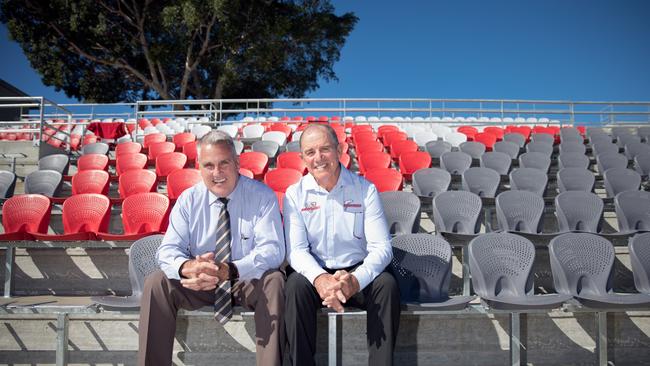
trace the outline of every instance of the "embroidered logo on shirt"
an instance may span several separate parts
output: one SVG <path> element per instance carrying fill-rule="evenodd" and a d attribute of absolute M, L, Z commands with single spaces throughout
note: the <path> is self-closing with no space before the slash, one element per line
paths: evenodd
<path fill-rule="evenodd" d="M 359 203 L 352 203 L 354 202 L 350 200 L 346 200 L 344 203 L 343 207 L 346 208 L 360 208 L 363 206 Z"/>
<path fill-rule="evenodd" d="M 309 205 L 304 207 L 301 211 L 309 211 L 307 212 L 314 211 L 320 209 L 320 207 L 319 205 L 318 207 L 316 202 L 310 202 Z"/>

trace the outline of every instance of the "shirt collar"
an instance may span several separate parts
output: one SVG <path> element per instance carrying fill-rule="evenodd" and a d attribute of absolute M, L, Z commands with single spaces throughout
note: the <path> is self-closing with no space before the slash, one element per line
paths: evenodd
<path fill-rule="evenodd" d="M 228 198 L 229 202 L 239 194 L 239 193 L 243 188 L 240 187 L 244 184 L 243 182 L 243 178 L 240 174 L 238 177 L 237 183 L 234 189 L 226 198 Z M 211 205 L 216 204 L 220 206 L 223 205 L 219 200 L 219 197 L 216 195 L 205 186 L 209 196 L 209 204 Z"/>
<path fill-rule="evenodd" d="M 351 176 L 352 173 L 341 164 L 339 162 L 340 168 L 340 173 L 337 182 L 332 190 L 332 192 L 338 189 L 340 189 L 352 183 Z M 327 192 L 323 187 L 319 186 L 312 174 L 307 174 L 304 178 L 304 185 L 306 189 L 321 190 Z"/>

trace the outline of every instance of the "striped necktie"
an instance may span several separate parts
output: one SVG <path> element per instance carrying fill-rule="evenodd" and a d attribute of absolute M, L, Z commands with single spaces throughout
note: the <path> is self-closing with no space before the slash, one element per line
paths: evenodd
<path fill-rule="evenodd" d="M 228 198 L 218 198 L 224 204 L 217 222 L 215 257 L 215 263 L 219 264 L 225 262 L 230 262 L 231 254 L 231 249 L 230 245 L 231 241 L 230 218 L 227 208 Z M 215 301 L 214 305 L 215 311 L 215 319 L 222 324 L 228 323 L 232 316 L 231 280 L 225 280 L 215 289 Z"/>

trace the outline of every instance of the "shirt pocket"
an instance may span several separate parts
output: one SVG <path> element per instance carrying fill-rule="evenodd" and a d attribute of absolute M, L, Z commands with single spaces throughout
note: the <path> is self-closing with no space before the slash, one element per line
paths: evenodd
<path fill-rule="evenodd" d="M 353 220 L 352 235 L 357 239 L 364 239 L 364 211 L 362 206 L 358 206 L 348 206 L 344 208 L 346 219 Z"/>
<path fill-rule="evenodd" d="M 244 256 L 251 252 L 253 248 L 254 244 L 254 230 L 253 225 L 249 222 L 243 221 L 240 227 L 240 240 L 242 251 L 242 255 Z"/>

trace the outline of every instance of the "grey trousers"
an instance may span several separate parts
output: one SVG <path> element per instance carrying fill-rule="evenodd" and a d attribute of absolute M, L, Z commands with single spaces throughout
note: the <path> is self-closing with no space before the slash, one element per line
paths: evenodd
<path fill-rule="evenodd" d="M 178 280 L 169 280 L 161 270 L 147 276 L 142 297 L 139 326 L 139 339 L 138 366 L 171 366 L 177 314 L 179 309 L 195 310 L 207 305 L 213 305 L 215 296 L 213 291 L 196 291 L 184 288 Z M 263 366 L 282 366 L 282 353 L 285 342 L 284 325 L 284 289 L 285 279 L 282 272 L 275 270 L 266 272 L 259 280 L 237 282 L 232 288 L 234 303 L 255 311 L 254 317 L 256 332 L 256 352 L 257 365 Z M 215 319 L 215 327 L 220 325 Z"/>

